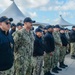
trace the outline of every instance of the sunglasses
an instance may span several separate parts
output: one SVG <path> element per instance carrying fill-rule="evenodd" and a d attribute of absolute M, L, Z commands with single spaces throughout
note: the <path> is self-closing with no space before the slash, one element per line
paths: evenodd
<path fill-rule="evenodd" d="M 12 23 L 9 22 L 5 22 L 7 25 Z"/>

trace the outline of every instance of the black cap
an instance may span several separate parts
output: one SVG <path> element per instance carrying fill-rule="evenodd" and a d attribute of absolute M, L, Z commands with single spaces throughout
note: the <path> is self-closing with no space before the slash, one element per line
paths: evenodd
<path fill-rule="evenodd" d="M 60 30 L 66 30 L 64 28 L 60 28 Z"/>
<path fill-rule="evenodd" d="M 16 27 L 15 23 L 12 23 L 11 25 L 11 29 L 13 27 Z"/>
<path fill-rule="evenodd" d="M 23 26 L 23 24 L 19 22 L 18 24 L 17 22 L 17 26 Z"/>
<path fill-rule="evenodd" d="M 24 24 L 26 22 L 35 23 L 35 21 L 33 21 L 30 17 L 26 17 L 24 20 Z"/>
<path fill-rule="evenodd" d="M 44 27 L 44 30 L 47 30 L 47 27 Z"/>
<path fill-rule="evenodd" d="M 75 28 L 75 26 L 72 26 L 72 28 Z"/>
<path fill-rule="evenodd" d="M 65 30 L 68 30 L 68 28 L 65 28 Z"/>
<path fill-rule="evenodd" d="M 54 24 L 53 27 L 54 28 L 55 28 Z"/>
<path fill-rule="evenodd" d="M 0 22 L 4 22 L 9 20 L 11 22 L 14 20 L 11 18 L 7 18 L 6 16 L 2 16 L 0 19 Z"/>
<path fill-rule="evenodd" d="M 60 28 L 60 26 L 59 25 L 55 25 L 54 28 Z"/>
<path fill-rule="evenodd" d="M 31 30 L 34 30 L 34 27 L 32 27 Z"/>
<path fill-rule="evenodd" d="M 47 28 L 45 29 L 53 28 L 53 26 L 49 25 L 45 27 Z"/>
<path fill-rule="evenodd" d="M 40 25 L 40 26 L 37 27 L 43 29 L 41 28 L 44 28 Z"/>
<path fill-rule="evenodd" d="M 34 31 L 37 32 L 44 32 L 40 29 L 38 28 Z"/>

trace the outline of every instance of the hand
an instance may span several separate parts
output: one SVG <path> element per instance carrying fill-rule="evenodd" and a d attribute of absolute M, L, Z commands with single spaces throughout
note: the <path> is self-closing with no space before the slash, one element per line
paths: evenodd
<path fill-rule="evenodd" d="M 62 47 L 62 44 L 59 45 Z"/>
<path fill-rule="evenodd" d="M 68 50 L 69 48 L 69 43 L 67 46 Z"/>

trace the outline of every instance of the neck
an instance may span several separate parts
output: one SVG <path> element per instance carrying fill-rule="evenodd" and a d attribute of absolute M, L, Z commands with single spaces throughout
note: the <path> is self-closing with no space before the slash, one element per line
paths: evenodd
<path fill-rule="evenodd" d="M 47 31 L 50 33 L 52 33 L 52 31 Z"/>
<path fill-rule="evenodd" d="M 4 29 L 1 27 L 2 32 L 3 31 L 5 31 L 6 35 L 8 31 Z"/>
<path fill-rule="evenodd" d="M 2 28 L 0 28 L 2 32 L 6 35 L 8 34 L 8 31 L 7 31 Z"/>
<path fill-rule="evenodd" d="M 7 30 L 6 32 L 5 30 L 5 34 L 8 34 Z"/>
<path fill-rule="evenodd" d="M 31 29 L 28 29 L 25 25 L 24 27 L 27 32 L 31 31 L 29 30 Z"/>
<path fill-rule="evenodd" d="M 41 36 L 37 35 L 37 37 L 41 38 Z"/>

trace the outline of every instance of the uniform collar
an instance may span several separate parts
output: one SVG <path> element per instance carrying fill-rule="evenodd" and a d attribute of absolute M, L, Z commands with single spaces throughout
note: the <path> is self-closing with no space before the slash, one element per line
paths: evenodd
<path fill-rule="evenodd" d="M 40 39 L 42 38 L 40 37 L 39 37 L 36 35 L 34 36 Z"/>
<path fill-rule="evenodd" d="M 9 33 L 8 31 L 7 33 L 0 28 L 0 30 L 3 34 L 8 35 Z"/>
<path fill-rule="evenodd" d="M 53 33 L 48 31 L 49 34 L 51 34 Z"/>
<path fill-rule="evenodd" d="M 23 28 L 23 31 L 27 34 L 31 34 L 31 29 L 29 32 L 25 30 L 27 29 Z"/>

